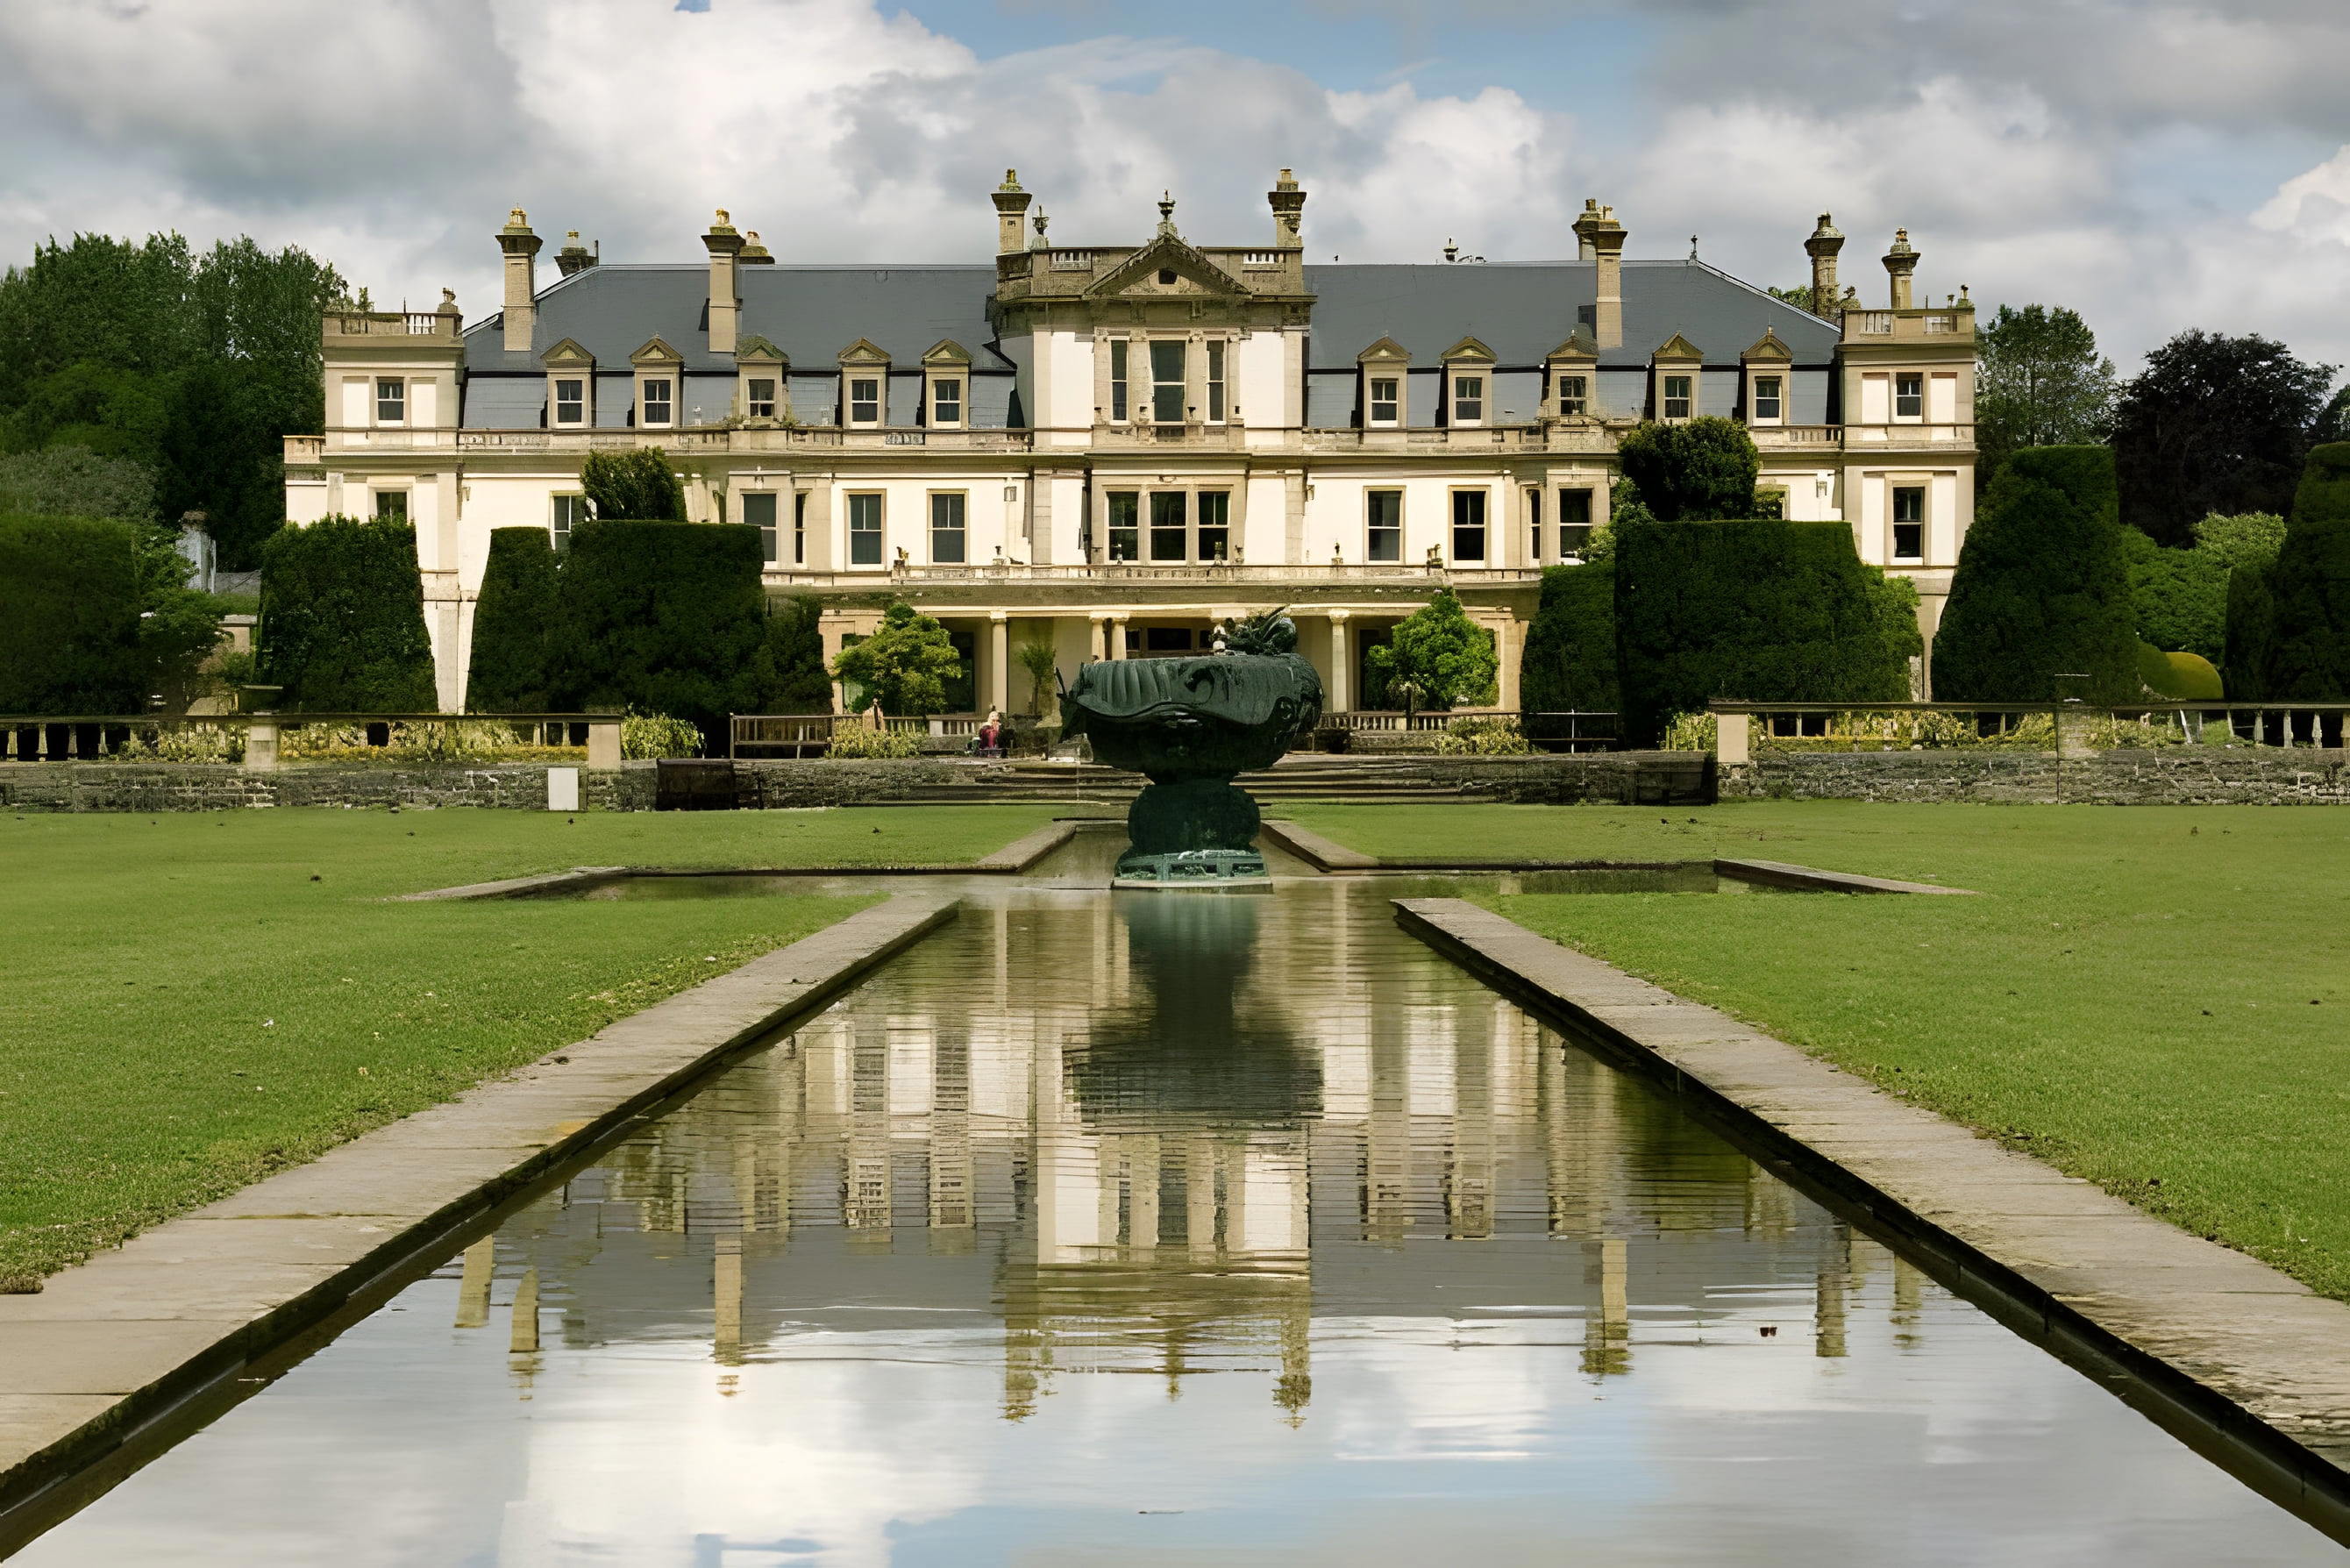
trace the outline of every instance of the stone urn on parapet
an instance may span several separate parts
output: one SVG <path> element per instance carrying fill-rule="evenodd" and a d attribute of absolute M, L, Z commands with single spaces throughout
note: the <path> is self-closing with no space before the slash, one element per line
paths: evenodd
<path fill-rule="evenodd" d="M 1231 781 L 1240 773 L 1270 767 L 1320 720 L 1323 696 L 1319 674 L 1295 652 L 1296 629 L 1281 610 L 1250 618 L 1222 631 L 1220 652 L 1205 657 L 1088 662 L 1062 698 L 1063 736 L 1087 735 L 1097 760 L 1150 778 L 1128 811 L 1129 846 L 1117 865 L 1116 885 L 1130 887 L 1215 887 L 1266 880 L 1265 864 L 1254 843 L 1261 820 L 1256 802 Z"/>

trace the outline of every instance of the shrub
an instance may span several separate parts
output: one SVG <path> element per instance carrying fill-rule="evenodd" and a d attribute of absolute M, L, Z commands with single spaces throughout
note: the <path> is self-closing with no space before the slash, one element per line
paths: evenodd
<path fill-rule="evenodd" d="M 1614 712 L 1621 706 L 1617 670 L 1613 559 L 1544 570 L 1539 605 L 1529 629 L 1521 663 L 1521 706 L 1526 712 Z"/>
<path fill-rule="evenodd" d="M 920 751 L 920 741 L 914 734 L 872 727 L 860 723 L 844 722 L 834 729 L 827 756 L 837 759 L 884 759 L 914 757 Z"/>
<path fill-rule="evenodd" d="M 667 714 L 629 712 L 624 716 L 622 725 L 622 757 L 630 760 L 650 760 L 692 757 L 701 754 L 702 732 L 693 723 Z"/>
<path fill-rule="evenodd" d="M 1031 706 L 1039 716 L 1052 712 L 1057 670 L 1057 657 L 1055 646 L 1049 639 L 1023 642 L 1015 651 L 1018 661 L 1032 681 Z"/>
<path fill-rule="evenodd" d="M 546 711 L 553 699 L 549 660 L 557 609 L 558 579 L 556 560 L 546 531 L 535 526 L 493 529 L 474 618 L 466 698 L 467 710 L 477 712 Z"/>
<path fill-rule="evenodd" d="M 1386 689 L 1409 680 L 1418 691 L 1415 706 L 1437 711 L 1491 700 L 1499 667 L 1492 632 L 1470 620 L 1451 589 L 1440 588 L 1430 601 L 1393 628 L 1388 643 L 1369 648 L 1365 658 L 1378 684 Z"/>
<path fill-rule="evenodd" d="M 1643 423 L 1621 440 L 1618 450 L 1620 468 L 1653 516 L 1661 521 L 1742 520 L 1756 517 L 1755 489 L 1760 462 L 1753 442 L 1742 424 L 1723 418 L 1705 417 L 1676 424 Z"/>
<path fill-rule="evenodd" d="M 600 520 L 683 521 L 686 517 L 683 485 L 663 452 L 655 448 L 639 448 L 619 452 L 592 452 L 582 464 L 581 485 L 594 516 Z"/>
<path fill-rule="evenodd" d="M 766 711 L 776 713 L 819 713 L 832 711 L 833 687 L 825 664 L 820 627 L 821 603 L 814 595 L 795 595 L 770 607 L 764 628 L 764 645 L 774 683 Z"/>
<path fill-rule="evenodd" d="M 280 732 L 280 753 L 288 759 L 343 761 L 514 761 L 578 756 L 578 748 L 547 747 L 520 726 L 486 719 L 395 721 L 384 726 L 383 744 L 370 743 L 369 724 L 357 722 L 290 725 Z"/>
<path fill-rule="evenodd" d="M 1615 569 L 1619 680 L 1625 739 L 1632 745 L 1657 745 L 1675 715 L 1700 711 L 1714 699 L 1757 701 L 1906 701 L 1909 686 L 1906 646 L 1891 641 L 1883 607 L 1892 600 L 1858 560 L 1849 526 L 1840 523 L 1758 519 L 1736 522 L 1650 523 L 1618 531 Z"/>
<path fill-rule="evenodd" d="M 561 706 L 619 708 L 675 715 L 693 722 L 706 736 L 721 735 L 728 714 L 772 711 L 777 683 L 769 649 L 759 535 L 750 528 L 599 518 L 577 525 L 561 570 L 551 683 Z"/>
<path fill-rule="evenodd" d="M 2099 704 L 2127 703 L 2138 693 L 2136 649 L 2111 453 L 2102 447 L 2029 448 L 2013 453 L 1986 493 L 1982 512 L 1967 537 L 1933 651 L 1936 697 L 1949 701 L 2028 702 L 2078 696 Z M 2083 684 L 2056 679 L 2074 671 L 2088 677 Z"/>
<path fill-rule="evenodd" d="M 414 533 L 411 524 L 331 516 L 307 526 L 280 530 L 264 545 L 262 607 L 257 637 L 265 680 L 285 688 L 280 707 L 342 711 L 430 711 L 439 708 L 430 642 L 423 619 Z"/>
<path fill-rule="evenodd" d="M 36 714 L 125 714 L 143 712 L 153 687 L 154 661 L 142 641 L 142 589 L 146 576 L 159 566 L 143 559 L 141 534 L 132 524 L 116 520 L 69 517 L 0 516 L 0 711 Z M 213 635 L 217 636 L 217 614 L 210 617 Z"/>
<path fill-rule="evenodd" d="M 2201 548 L 2170 549 L 2158 545 L 2139 530 L 2126 525 L 2120 531 L 2136 636 L 2160 649 L 2184 649 L 2214 660 L 2224 656 L 2229 566 L 2221 554 Z"/>
<path fill-rule="evenodd" d="M 1530 753 L 1533 750 L 1515 720 L 1505 716 L 1464 717 L 1452 720 L 1436 739 L 1435 751 L 1444 754 L 1505 755 Z"/>
<path fill-rule="evenodd" d="M 889 606 L 880 627 L 872 634 L 846 648 L 835 660 L 832 673 L 864 689 L 869 701 L 879 701 L 886 715 L 935 714 L 946 706 L 946 680 L 961 670 L 962 663 L 942 624 L 899 600 Z"/>
<path fill-rule="evenodd" d="M 2266 581 L 2272 604 L 2272 633 L 2261 677 L 2264 698 L 2272 701 L 2341 701 L 2350 698 L 2350 442 L 2323 445 L 2312 451 L 2297 491 L 2283 543 Z"/>
<path fill-rule="evenodd" d="M 120 519 L 145 523 L 155 517 L 157 479 L 153 468 L 131 459 L 100 455 L 82 446 L 66 445 L 37 451 L 0 455 L 0 513 Z"/>
<path fill-rule="evenodd" d="M 2159 699 L 2178 701 L 2220 701 L 2225 693 L 2219 671 L 2209 660 L 2193 652 L 2168 652 L 2143 640 L 2137 646 L 2139 677 L 2146 690 Z"/>

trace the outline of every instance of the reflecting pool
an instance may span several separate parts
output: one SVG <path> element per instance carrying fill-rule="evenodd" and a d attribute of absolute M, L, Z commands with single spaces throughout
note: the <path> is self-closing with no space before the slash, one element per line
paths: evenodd
<path fill-rule="evenodd" d="M 775 1046 L 728 1072 L 26 1550 L 25 1564 L 721 1565 L 1426 1564 L 2264 1564 L 2337 1562 L 2339 1549 L 1765 1172 L 1669 1102 L 1577 1051 L 1393 927 L 1390 879 L 1284 879 L 1243 896 L 975 883 L 962 917 Z"/>

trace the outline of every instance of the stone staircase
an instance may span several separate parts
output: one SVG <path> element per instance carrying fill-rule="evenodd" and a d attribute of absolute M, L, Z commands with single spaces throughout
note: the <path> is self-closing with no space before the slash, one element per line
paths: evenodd
<path fill-rule="evenodd" d="M 969 780 L 910 786 L 899 797 L 874 805 L 1060 803 L 1124 805 L 1148 783 L 1142 775 L 1092 763 L 1012 761 L 957 764 L 969 770 Z M 1235 782 L 1263 804 L 1307 799 L 1352 803 L 1381 803 L 1407 800 L 1454 801 L 1490 798 L 1484 790 L 1419 776 L 1389 761 L 1300 755 L 1285 759 L 1274 768 L 1241 775 Z"/>

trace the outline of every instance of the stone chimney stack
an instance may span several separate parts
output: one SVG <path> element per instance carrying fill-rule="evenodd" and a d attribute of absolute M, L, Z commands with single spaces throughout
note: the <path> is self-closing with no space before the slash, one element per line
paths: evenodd
<path fill-rule="evenodd" d="M 1892 307 L 1897 310 L 1912 307 L 1913 275 L 1921 254 L 1911 246 L 1905 229 L 1898 229 L 1893 244 L 1882 260 L 1890 277 Z"/>
<path fill-rule="evenodd" d="M 1273 190 L 1267 193 L 1274 220 L 1274 244 L 1277 248 L 1302 248 L 1302 210 L 1307 197 L 1295 178 L 1292 169 L 1281 169 Z"/>
<path fill-rule="evenodd" d="M 710 230 L 702 237 L 710 260 L 710 286 L 708 314 L 708 348 L 714 353 L 733 353 L 736 342 L 739 303 L 736 276 L 737 257 L 744 246 L 744 240 L 730 221 L 727 210 L 718 209 Z"/>
<path fill-rule="evenodd" d="M 737 266 L 760 265 L 773 265 L 775 258 L 762 242 L 757 231 L 749 231 L 746 237 L 747 242 L 737 258 Z"/>
<path fill-rule="evenodd" d="M 1811 259 L 1811 306 L 1813 313 L 1823 317 L 1832 317 L 1838 302 L 1837 259 L 1845 239 L 1832 224 L 1830 214 L 1822 213 L 1815 232 L 1804 242 L 1804 247 Z"/>
<path fill-rule="evenodd" d="M 567 278 L 598 264 L 598 256 L 582 244 L 578 231 L 569 231 L 567 235 L 567 242 L 557 254 L 556 262 L 560 275 Z"/>
<path fill-rule="evenodd" d="M 1019 185 L 1015 169 L 1007 168 L 1003 182 L 991 195 L 999 219 L 999 254 L 1017 254 L 1026 249 L 1024 229 L 1024 217 L 1033 197 Z"/>
<path fill-rule="evenodd" d="M 525 210 L 513 208 L 506 223 L 496 235 L 504 255 L 504 297 L 503 348 L 509 352 L 528 352 L 534 346 L 535 318 L 535 258 L 543 243 L 528 225 Z"/>
<path fill-rule="evenodd" d="M 1612 206 L 1604 206 L 1588 198 L 1584 211 L 1573 226 L 1578 240 L 1578 258 L 1596 262 L 1596 278 L 1594 336 L 1599 348 L 1620 348 L 1623 338 L 1621 254 L 1627 236 L 1624 226 L 1614 218 Z"/>

